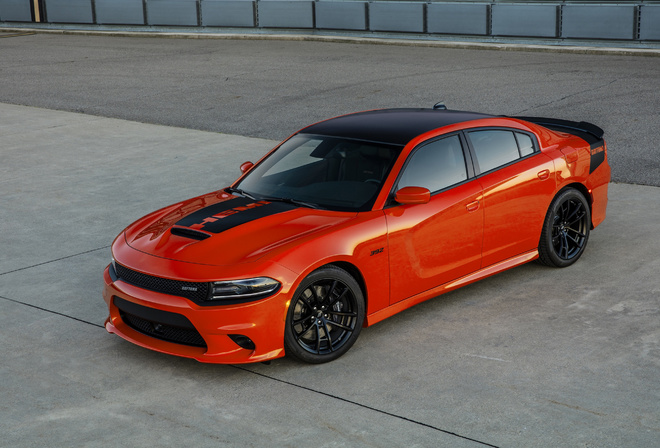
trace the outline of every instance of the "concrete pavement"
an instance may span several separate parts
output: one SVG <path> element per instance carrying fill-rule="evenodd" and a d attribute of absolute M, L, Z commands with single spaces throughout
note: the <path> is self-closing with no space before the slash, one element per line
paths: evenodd
<path fill-rule="evenodd" d="M 106 333 L 102 326 L 107 311 L 100 294 L 102 270 L 109 261 L 109 245 L 124 226 L 153 209 L 226 185 L 238 175 L 240 162 L 256 159 L 273 145 L 273 141 L 5 104 L 0 104 L 0 399 L 0 447 L 143 446 L 185 446 L 453 447 L 660 446 L 660 240 L 655 237 L 660 219 L 660 188 L 612 183 L 607 220 L 593 232 L 583 258 L 569 269 L 557 270 L 530 263 L 417 306 L 364 331 L 349 354 L 330 364 L 311 366 L 281 358 L 269 365 L 229 366 L 208 365 L 147 351 Z"/>

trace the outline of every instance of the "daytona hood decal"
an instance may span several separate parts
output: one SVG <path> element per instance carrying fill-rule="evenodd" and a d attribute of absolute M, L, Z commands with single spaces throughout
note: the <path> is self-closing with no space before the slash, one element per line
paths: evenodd
<path fill-rule="evenodd" d="M 214 204 L 196 211 L 180 220 L 175 225 L 208 232 L 213 233 L 219 233 L 257 219 L 283 212 L 297 208 L 295 205 L 279 202 L 257 201 L 246 198 L 236 198 L 229 200 Z"/>

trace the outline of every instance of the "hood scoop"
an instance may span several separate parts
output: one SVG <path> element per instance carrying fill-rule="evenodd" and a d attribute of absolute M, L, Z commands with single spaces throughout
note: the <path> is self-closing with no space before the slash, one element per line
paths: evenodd
<path fill-rule="evenodd" d="M 211 235 L 205 232 L 183 227 L 171 227 L 171 234 L 178 236 L 189 238 L 200 241 L 209 238 Z"/>

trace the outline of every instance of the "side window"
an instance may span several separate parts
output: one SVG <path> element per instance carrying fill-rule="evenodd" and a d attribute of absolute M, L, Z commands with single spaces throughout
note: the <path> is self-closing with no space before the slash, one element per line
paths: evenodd
<path fill-rule="evenodd" d="M 515 135 L 519 146 L 520 152 L 521 157 L 524 157 L 533 153 L 534 151 L 534 145 L 532 139 L 529 135 L 521 133 L 516 132 Z"/>
<path fill-rule="evenodd" d="M 431 192 L 437 191 L 467 179 L 467 174 L 464 156 L 459 136 L 455 135 L 434 141 L 418 148 L 410 157 L 398 184 L 398 189 L 409 186 L 427 187 Z"/>
<path fill-rule="evenodd" d="M 520 158 L 517 142 L 512 131 L 498 130 L 485 130 L 481 131 L 473 131 L 468 133 L 481 173 L 485 172 L 509 163 Z"/>

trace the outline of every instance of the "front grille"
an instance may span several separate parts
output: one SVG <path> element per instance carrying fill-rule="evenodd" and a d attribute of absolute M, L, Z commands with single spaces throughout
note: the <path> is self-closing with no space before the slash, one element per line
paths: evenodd
<path fill-rule="evenodd" d="M 188 319 L 182 315 L 154 309 L 142 306 L 125 300 L 118 297 L 114 297 L 113 302 L 118 309 L 121 319 L 131 328 L 143 334 L 159 339 L 184 345 L 207 348 L 207 346 L 203 338 Z"/>
<path fill-rule="evenodd" d="M 138 287 L 153 291 L 187 298 L 196 302 L 202 302 L 206 300 L 208 296 L 208 290 L 209 284 L 205 282 L 189 282 L 167 279 L 137 272 L 127 268 L 115 262 L 115 270 L 117 277 L 126 282 Z"/>

